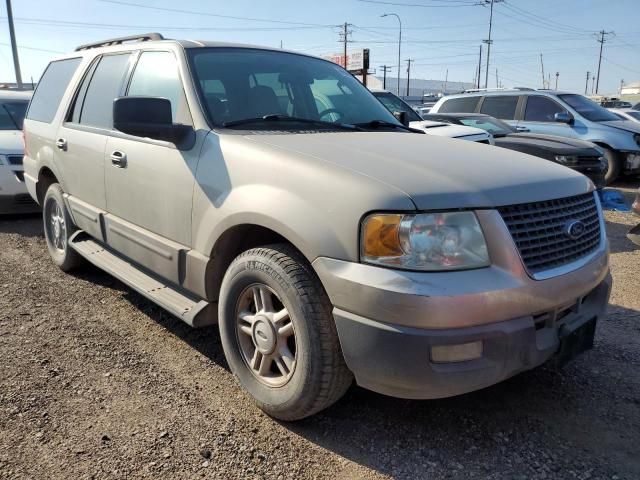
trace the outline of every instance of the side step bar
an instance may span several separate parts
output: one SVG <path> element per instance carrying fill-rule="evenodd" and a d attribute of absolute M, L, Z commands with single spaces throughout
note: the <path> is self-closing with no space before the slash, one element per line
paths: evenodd
<path fill-rule="evenodd" d="M 217 304 L 207 302 L 189 295 L 145 272 L 131 262 L 124 259 L 98 242 L 82 231 L 77 231 L 69 240 L 70 246 L 83 257 L 91 263 L 110 274 L 158 305 L 193 327 L 200 327 L 217 323 Z"/>

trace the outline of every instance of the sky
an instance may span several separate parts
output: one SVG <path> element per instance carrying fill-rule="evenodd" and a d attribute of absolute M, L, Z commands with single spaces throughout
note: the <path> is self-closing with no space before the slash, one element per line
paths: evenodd
<path fill-rule="evenodd" d="M 171 0 L 12 0 L 15 25 L 23 80 L 36 82 L 49 61 L 58 54 L 72 51 L 77 45 L 113 37 L 156 31 L 169 38 L 178 38 L 228 41 L 279 47 L 320 56 L 341 52 L 340 33 L 348 22 L 348 51 L 370 48 L 370 73 L 381 74 L 380 65 L 393 66 L 389 76 L 397 76 L 398 21 L 394 16 L 380 17 L 387 12 L 400 16 L 403 30 L 401 78 L 406 78 L 406 59 L 412 59 L 411 78 L 418 78 L 472 82 L 477 72 L 478 54 L 482 40 L 488 38 L 490 8 L 481 0 L 282 0 L 277 1 L 237 0 L 229 1 Z M 559 89 L 584 93 L 587 71 L 597 72 L 599 47 L 596 31 L 615 32 L 605 36 L 599 93 L 616 94 L 623 79 L 625 83 L 640 81 L 640 29 L 637 12 L 640 0 L 496 0 L 494 7 L 488 87 L 496 87 L 496 68 L 500 84 L 506 87 L 517 86 L 542 88 L 541 53 L 546 77 L 551 73 L 551 88 L 555 87 L 557 71 Z M 14 75 L 5 0 L 0 3 L 0 81 L 14 81 Z M 484 84 L 486 53 L 485 44 L 482 79 Z"/>

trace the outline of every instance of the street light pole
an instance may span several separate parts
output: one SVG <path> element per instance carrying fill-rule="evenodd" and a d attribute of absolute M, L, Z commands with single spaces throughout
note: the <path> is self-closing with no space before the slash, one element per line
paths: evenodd
<path fill-rule="evenodd" d="M 18 54 L 13 21 L 13 17 L 11 5 L 11 0 L 6 0 L 7 11 L 7 15 L 9 26 L 9 31 L 12 51 L 15 71 L 16 82 L 19 89 L 23 88 Z"/>
<path fill-rule="evenodd" d="M 400 82 L 401 60 L 401 52 L 402 30 L 402 23 L 400 18 L 398 14 L 392 13 L 386 13 L 380 16 L 382 17 L 395 16 L 399 23 L 399 28 L 398 51 L 398 70 L 397 95 L 400 96 Z"/>

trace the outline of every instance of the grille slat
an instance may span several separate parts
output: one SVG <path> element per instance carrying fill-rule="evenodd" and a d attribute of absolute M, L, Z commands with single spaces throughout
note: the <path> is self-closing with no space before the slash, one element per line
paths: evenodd
<path fill-rule="evenodd" d="M 509 230 L 527 269 L 533 274 L 571 263 L 589 254 L 599 247 L 601 234 L 600 217 L 595 199 L 592 193 L 577 196 L 538 202 L 501 207 L 498 210 Z M 583 221 L 586 231 L 577 239 L 573 239 L 566 234 L 565 230 L 567 223 L 576 220 Z"/>

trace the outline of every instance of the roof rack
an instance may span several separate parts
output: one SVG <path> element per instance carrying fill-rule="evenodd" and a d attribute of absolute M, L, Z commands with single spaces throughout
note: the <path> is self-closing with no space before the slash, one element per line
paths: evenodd
<path fill-rule="evenodd" d="M 104 40 L 99 42 L 80 45 L 74 50 L 77 51 L 86 50 L 96 48 L 122 44 L 126 42 L 139 42 L 155 40 L 162 40 L 165 38 L 159 33 L 145 33 L 147 34 L 142 34 L 123 37 L 119 37 L 111 39 Z"/>
<path fill-rule="evenodd" d="M 462 92 L 465 93 L 488 92 L 499 91 L 534 91 L 537 89 L 526 87 L 512 87 L 510 88 L 480 88 L 466 89 Z"/>

